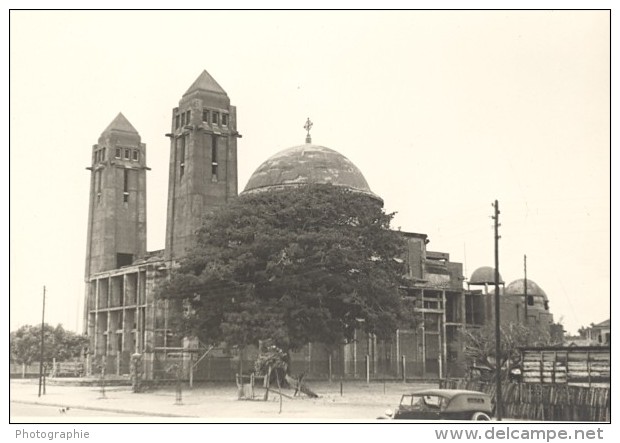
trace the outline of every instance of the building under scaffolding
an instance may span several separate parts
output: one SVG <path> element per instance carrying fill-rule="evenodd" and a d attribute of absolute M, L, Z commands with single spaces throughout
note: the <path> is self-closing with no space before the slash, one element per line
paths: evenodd
<path fill-rule="evenodd" d="M 92 152 L 90 199 L 85 281 L 85 331 L 91 340 L 86 370 L 92 374 L 104 370 L 106 374 L 129 375 L 133 354 L 140 354 L 143 376 L 148 379 L 169 378 L 172 365 L 179 365 L 195 379 L 234 380 L 235 374 L 250 371 L 258 351 L 255 346 L 237 350 L 211 349 L 196 341 L 176 336 L 170 323 L 171 313 L 184 308 L 158 297 L 157 289 L 190 246 L 206 212 L 223 205 L 237 195 L 237 111 L 219 84 L 205 70 L 183 95 L 171 115 L 169 181 L 165 250 L 146 252 L 146 147 L 137 131 L 122 114 L 118 115 L 101 135 Z M 291 372 L 318 378 L 384 378 L 407 377 L 435 378 L 462 374 L 462 345 L 459 333 L 463 328 L 481 326 L 493 319 L 489 290 L 488 270 L 475 271 L 465 291 L 462 264 L 450 261 L 449 253 L 428 251 L 426 234 L 402 233 L 405 242 L 408 285 L 401 288 L 402 295 L 419 318 L 415 330 L 397 330 L 390 339 L 384 340 L 358 331 L 353 341 L 331 350 L 319 343 L 311 343 L 291 355 Z M 312 144 L 309 136 L 305 144 L 283 151 L 264 162 L 250 178 L 244 192 L 255 192 L 313 183 L 330 183 L 380 199 L 373 194 L 360 171 L 345 157 L 333 150 Z M 533 302 L 529 316 L 538 306 L 548 311 L 546 295 L 532 292 Z M 510 300 L 519 300 L 519 287 L 515 284 Z"/>

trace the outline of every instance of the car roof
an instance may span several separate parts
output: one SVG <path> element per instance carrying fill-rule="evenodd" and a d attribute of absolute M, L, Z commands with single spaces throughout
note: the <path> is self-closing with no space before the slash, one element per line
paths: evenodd
<path fill-rule="evenodd" d="M 412 392 L 404 395 L 426 395 L 441 396 L 450 399 L 458 395 L 480 395 L 487 396 L 489 395 L 482 392 L 469 390 L 447 389 L 438 389 L 429 389 Z"/>

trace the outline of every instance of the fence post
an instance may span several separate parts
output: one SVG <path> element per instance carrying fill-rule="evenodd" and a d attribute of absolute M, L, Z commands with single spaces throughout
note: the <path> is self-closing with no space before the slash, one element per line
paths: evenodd
<path fill-rule="evenodd" d="M 401 356 L 402 372 L 403 382 L 406 383 L 406 359 L 405 355 L 403 355 Z"/>
<path fill-rule="evenodd" d="M 250 385 L 251 399 L 254 399 L 254 392 L 255 374 L 252 372 L 250 375 Z"/>
<path fill-rule="evenodd" d="M 369 360 L 369 356 L 367 353 L 365 356 L 366 374 L 366 381 L 368 385 L 370 381 L 370 373 Z"/>
<path fill-rule="evenodd" d="M 329 381 L 331 384 L 332 380 L 332 357 L 330 353 L 328 356 L 328 365 Z"/>
<path fill-rule="evenodd" d="M 177 364 L 175 370 L 176 383 L 175 390 L 175 405 L 181 405 L 183 404 L 182 399 L 182 368 L 181 364 Z"/>
<path fill-rule="evenodd" d="M 105 362 L 105 358 L 102 359 L 100 378 L 100 399 L 106 399 L 105 384 L 105 373 L 106 369 Z"/>
<path fill-rule="evenodd" d="M 590 357 L 590 353 L 591 352 L 587 351 L 586 356 L 586 364 L 588 379 L 588 387 L 591 388 L 591 376 Z"/>
<path fill-rule="evenodd" d="M 192 388 L 193 388 L 193 354 L 190 353 L 189 366 L 189 387 Z"/>
<path fill-rule="evenodd" d="M 400 336 L 398 328 L 396 331 L 395 338 L 396 353 L 394 361 L 396 362 L 396 368 L 397 374 L 395 375 L 399 376 L 400 374 L 400 366 L 398 363 L 398 357 L 400 354 Z"/>

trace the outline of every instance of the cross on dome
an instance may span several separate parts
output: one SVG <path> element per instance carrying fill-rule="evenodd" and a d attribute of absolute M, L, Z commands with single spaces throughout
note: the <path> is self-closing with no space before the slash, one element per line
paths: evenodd
<path fill-rule="evenodd" d="M 307 132 L 306 141 L 306 143 L 310 144 L 311 142 L 311 140 L 310 131 L 313 125 L 313 124 L 309 118 L 309 116 L 304 126 L 304 130 L 305 128 Z"/>

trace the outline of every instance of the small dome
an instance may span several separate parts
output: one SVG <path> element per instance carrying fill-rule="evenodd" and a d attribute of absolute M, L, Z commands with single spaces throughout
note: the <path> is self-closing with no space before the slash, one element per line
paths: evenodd
<path fill-rule="evenodd" d="M 473 272 L 469 280 L 469 285 L 474 285 L 495 284 L 495 269 L 491 267 L 484 266 L 477 269 Z M 504 283 L 500 273 L 499 278 L 499 284 Z"/>
<path fill-rule="evenodd" d="M 358 168 L 348 159 L 336 151 L 329 148 L 308 143 L 284 150 L 274 155 L 261 164 L 251 176 L 243 192 L 245 193 L 268 190 L 279 189 L 290 186 L 298 186 L 308 184 L 330 184 L 347 188 L 353 191 L 368 195 L 380 201 L 383 201 L 371 191 L 366 180 Z"/>
<path fill-rule="evenodd" d="M 508 295 L 518 295 L 523 296 L 525 291 L 524 290 L 524 279 L 518 279 L 509 284 L 506 288 L 505 293 Z M 532 280 L 528 279 L 527 282 L 527 290 L 528 296 L 538 296 L 543 297 L 544 301 L 548 301 L 548 298 L 545 292 Z"/>

